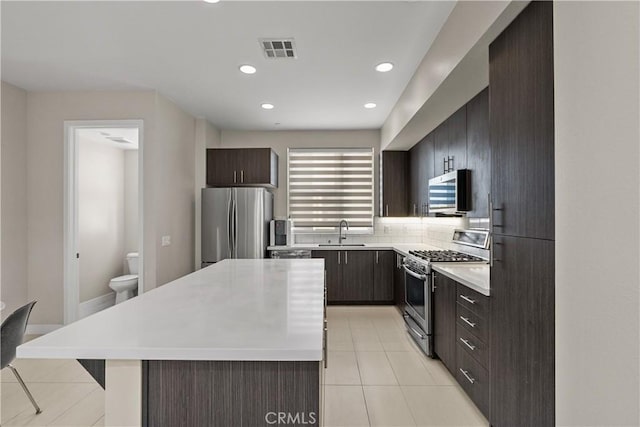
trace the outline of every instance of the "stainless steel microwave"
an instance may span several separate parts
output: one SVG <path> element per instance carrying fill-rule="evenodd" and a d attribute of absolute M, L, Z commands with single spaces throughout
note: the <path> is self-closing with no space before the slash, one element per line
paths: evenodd
<path fill-rule="evenodd" d="M 431 179 L 430 178 L 428 188 L 428 208 L 429 214 L 442 215 L 461 215 L 465 212 L 471 210 L 471 171 L 467 169 L 460 169 Z"/>

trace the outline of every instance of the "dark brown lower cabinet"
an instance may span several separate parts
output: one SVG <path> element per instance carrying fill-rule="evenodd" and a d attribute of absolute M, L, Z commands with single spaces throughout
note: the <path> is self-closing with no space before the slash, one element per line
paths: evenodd
<path fill-rule="evenodd" d="M 489 314 L 489 298 L 476 292 L 448 277 L 434 270 L 433 274 L 434 286 L 434 351 L 453 375 L 464 390 L 485 416 L 490 420 L 490 387 L 489 364 L 490 353 L 487 337 L 490 325 Z"/>
<path fill-rule="evenodd" d="M 394 302 L 396 306 L 401 313 L 404 313 L 406 301 L 405 300 L 405 280 L 404 271 L 402 265 L 403 256 L 398 253 L 394 253 Z"/>
<path fill-rule="evenodd" d="M 321 250 L 317 251 L 312 251 L 312 258 L 324 258 L 325 264 L 327 295 L 327 302 L 340 302 L 345 301 L 345 295 L 342 277 L 342 268 L 339 257 L 340 257 L 342 251 L 326 250 Z"/>
<path fill-rule="evenodd" d="M 374 276 L 373 280 L 374 284 L 374 291 L 373 300 L 376 302 L 390 302 L 394 300 L 394 270 L 396 257 L 394 251 L 387 250 L 383 251 L 374 251 Z"/>
<path fill-rule="evenodd" d="M 434 288 L 434 327 L 433 331 L 434 335 L 434 351 L 448 369 L 455 374 L 456 364 L 455 348 L 456 330 L 456 282 L 449 278 L 437 272 L 433 272 Z"/>
<path fill-rule="evenodd" d="M 391 303 L 393 299 L 392 251 L 350 250 L 316 250 L 312 252 L 312 258 L 323 258 L 325 262 L 327 289 L 327 302 L 333 304 L 387 302 Z M 377 282 L 373 279 L 377 274 L 381 275 Z M 376 258 L 380 264 L 376 266 Z"/>
<path fill-rule="evenodd" d="M 509 426 L 553 426 L 555 422 L 555 382 L 554 315 L 555 287 L 554 241 L 494 235 L 493 240 L 495 261 L 491 271 L 490 345 L 491 399 L 491 424 L 496 427 Z"/>
<path fill-rule="evenodd" d="M 341 259 L 342 265 L 343 288 L 346 301 L 357 302 L 369 302 L 374 300 L 374 282 L 373 277 L 374 251 L 362 250 L 348 250 L 342 252 L 343 255 Z"/>
<path fill-rule="evenodd" d="M 466 352 L 461 344 L 458 344 L 458 348 L 456 353 L 457 369 L 455 376 L 457 381 L 484 415 L 489 419 L 490 403 L 490 383 L 488 370 Z"/>

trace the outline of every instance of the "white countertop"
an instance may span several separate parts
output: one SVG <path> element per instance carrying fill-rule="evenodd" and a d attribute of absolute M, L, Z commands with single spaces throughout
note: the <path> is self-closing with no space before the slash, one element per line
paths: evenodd
<path fill-rule="evenodd" d="M 225 260 L 189 275 L 19 346 L 16 354 L 22 358 L 58 358 L 168 360 L 322 360 L 324 295 L 324 261 L 320 259 L 254 259 L 250 260 Z"/>
<path fill-rule="evenodd" d="M 456 281 L 486 296 L 490 296 L 490 268 L 488 264 L 464 263 L 431 263 L 432 269 L 443 274 Z"/>
<path fill-rule="evenodd" d="M 432 268 L 484 295 L 489 296 L 490 292 L 489 264 L 464 263 L 453 263 L 432 263 Z M 410 250 L 443 250 L 440 248 L 426 244 L 414 243 L 368 243 L 363 246 L 351 246 L 347 244 L 340 246 L 333 245 L 329 246 L 316 244 L 297 244 L 289 246 L 269 246 L 267 250 L 302 250 L 306 249 L 313 250 L 393 250 L 407 256 Z"/>
<path fill-rule="evenodd" d="M 306 249 L 313 250 L 394 250 L 406 256 L 410 250 L 441 250 L 441 248 L 425 244 L 417 243 L 367 243 L 363 245 L 350 245 L 346 243 L 341 246 L 337 245 L 323 245 L 310 243 L 312 244 L 296 244 L 288 246 L 271 246 L 267 247 L 267 250 L 302 250 Z"/>

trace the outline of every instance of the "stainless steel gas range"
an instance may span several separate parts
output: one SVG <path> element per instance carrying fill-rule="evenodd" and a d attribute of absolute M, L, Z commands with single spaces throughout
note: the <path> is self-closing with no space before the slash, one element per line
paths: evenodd
<path fill-rule="evenodd" d="M 486 263 L 487 260 L 477 256 L 450 250 L 430 250 L 428 251 L 409 251 L 409 255 L 404 258 L 403 264 L 405 275 L 405 297 L 406 301 L 404 317 L 407 330 L 410 335 L 418 345 L 429 357 L 433 357 L 433 283 L 431 271 L 431 262 L 465 262 Z M 489 241 L 489 232 L 484 230 L 456 230 L 452 242 L 463 245 L 486 249 Z"/>

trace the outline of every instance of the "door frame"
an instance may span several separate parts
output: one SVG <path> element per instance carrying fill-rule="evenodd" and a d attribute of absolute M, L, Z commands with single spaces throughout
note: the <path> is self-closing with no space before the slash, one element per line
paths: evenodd
<path fill-rule="evenodd" d="M 138 294 L 141 295 L 144 291 L 144 208 L 143 185 L 144 121 L 140 119 L 124 119 L 122 120 L 84 120 L 64 121 L 64 202 L 63 253 L 64 325 L 69 324 L 79 319 L 79 262 L 77 257 L 78 249 L 78 144 L 76 131 L 82 129 L 109 128 L 137 128 L 139 133 L 138 154 L 138 251 L 139 255 Z"/>

